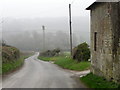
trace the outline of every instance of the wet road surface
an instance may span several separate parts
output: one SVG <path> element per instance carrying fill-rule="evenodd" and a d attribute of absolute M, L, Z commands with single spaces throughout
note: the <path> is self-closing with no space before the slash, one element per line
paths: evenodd
<path fill-rule="evenodd" d="M 56 65 L 53 64 L 49 62 L 45 62 L 37 59 L 37 58 L 39 54 L 40 53 L 34 53 L 36 54 L 30 57 L 25 60 L 25 63 L 21 69 L 10 74 L 5 76 L 3 79 L 2 83 L 2 87 L 5 88 L 83 88 L 85 87 L 81 84 L 80 86 L 80 82 L 78 82 L 74 77 L 73 79 L 72 73 L 68 72 L 61 68 Z"/>

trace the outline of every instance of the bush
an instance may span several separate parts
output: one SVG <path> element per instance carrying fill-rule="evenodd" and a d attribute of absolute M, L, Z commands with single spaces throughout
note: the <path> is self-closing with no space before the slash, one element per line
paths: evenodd
<path fill-rule="evenodd" d="M 6 46 L 6 44 L 5 40 L 2 40 L 2 46 Z"/>
<path fill-rule="evenodd" d="M 8 46 L 3 46 L 2 49 L 2 63 L 7 63 L 5 62 L 16 60 L 20 57 L 20 53 L 18 49 L 14 47 Z"/>
<path fill-rule="evenodd" d="M 88 61 L 88 60 L 90 57 L 90 52 L 89 45 L 85 42 L 79 45 L 73 49 L 73 56 L 72 54 L 73 59 L 75 59 L 79 61 Z"/>
<path fill-rule="evenodd" d="M 56 49 L 52 50 L 48 50 L 44 52 L 41 52 L 40 55 L 41 56 L 49 57 L 58 56 L 60 52 L 60 49 Z"/>

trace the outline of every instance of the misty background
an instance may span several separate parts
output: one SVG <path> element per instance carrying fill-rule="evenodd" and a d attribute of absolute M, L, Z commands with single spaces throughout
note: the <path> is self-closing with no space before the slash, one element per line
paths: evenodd
<path fill-rule="evenodd" d="M 27 51 L 25 50 L 30 50 L 34 51 L 43 50 L 43 34 L 42 25 L 46 26 L 45 27 L 45 34 L 46 50 L 49 49 L 59 48 L 63 50 L 68 50 L 70 49 L 69 40 L 69 20 L 68 7 L 69 3 L 73 3 L 72 6 L 72 22 L 73 42 L 73 47 L 74 47 L 83 42 L 88 42 L 86 43 L 90 44 L 90 18 L 89 11 L 86 11 L 85 8 L 86 8 L 95 0 L 85 0 L 87 1 L 81 0 L 34 0 L 3 0 L 2 3 L 2 10 L 0 9 L 3 12 L 0 27 L 1 27 L 0 32 L 1 34 L 2 32 L 2 37 L 1 39 L 5 40 L 5 42 L 9 45 L 15 46 L 21 50 Z"/>

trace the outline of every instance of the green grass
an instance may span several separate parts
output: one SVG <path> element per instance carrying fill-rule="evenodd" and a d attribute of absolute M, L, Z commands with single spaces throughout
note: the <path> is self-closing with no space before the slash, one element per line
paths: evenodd
<path fill-rule="evenodd" d="M 120 87 L 119 84 L 113 83 L 115 82 L 110 82 L 106 80 L 102 77 L 97 76 L 91 73 L 85 76 L 80 78 L 81 81 L 89 87 L 92 88 L 116 88 Z"/>
<path fill-rule="evenodd" d="M 9 72 L 21 66 L 24 62 L 24 57 L 23 56 L 21 57 L 17 60 L 12 61 L 5 63 L 2 64 L 2 74 Z"/>
<path fill-rule="evenodd" d="M 2 56 L 0 54 L 0 74 L 2 74 Z"/>
<path fill-rule="evenodd" d="M 27 58 L 31 55 L 27 56 L 22 55 L 19 59 L 12 61 L 6 62 L 8 63 L 3 63 L 2 66 L 2 74 L 4 74 L 8 72 L 12 71 L 18 68 L 23 65 L 25 58 Z"/>
<path fill-rule="evenodd" d="M 69 58 L 61 57 L 59 59 L 55 61 L 55 65 L 56 64 L 64 68 L 72 70 L 79 70 L 80 71 L 89 69 L 90 65 L 90 62 L 78 62 L 68 57 Z"/>
<path fill-rule="evenodd" d="M 54 61 L 54 63 L 62 67 L 63 68 L 72 70 L 76 70 L 81 71 L 86 70 L 90 68 L 90 62 L 78 62 L 75 60 L 74 60 L 68 56 L 66 57 L 64 54 L 63 56 L 49 57 L 39 57 L 40 60 L 49 61 Z"/>
<path fill-rule="evenodd" d="M 58 59 L 58 57 L 39 57 L 40 60 L 47 61 L 54 61 Z"/>

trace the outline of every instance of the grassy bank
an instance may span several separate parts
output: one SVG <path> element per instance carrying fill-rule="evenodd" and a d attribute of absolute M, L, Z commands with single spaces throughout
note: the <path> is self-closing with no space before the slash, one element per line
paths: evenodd
<path fill-rule="evenodd" d="M 63 56 L 49 57 L 39 57 L 40 60 L 49 61 L 54 61 L 54 64 L 56 64 L 62 67 L 63 68 L 73 70 L 80 70 L 78 71 L 86 70 L 90 68 L 90 62 L 78 62 L 75 60 L 74 60 L 68 56 L 64 55 Z"/>
<path fill-rule="evenodd" d="M 10 61 L 6 63 L 3 63 L 2 66 L 2 73 L 0 74 L 4 74 L 12 71 L 20 67 L 24 64 L 24 60 L 34 54 L 32 53 L 22 53 L 20 56 L 20 58 L 16 60 Z"/>
<path fill-rule="evenodd" d="M 5 63 L 2 64 L 2 74 L 9 72 L 21 66 L 24 62 L 24 57 L 23 56 L 21 57 L 17 60 L 12 61 Z"/>
<path fill-rule="evenodd" d="M 18 49 L 15 47 L 7 45 L 3 45 L 5 46 L 0 47 L 0 74 L 4 74 L 8 72 L 10 72 L 18 68 L 22 65 L 23 65 L 24 61 L 24 59 L 34 54 L 32 53 L 34 52 L 20 52 L 19 49 Z"/>
<path fill-rule="evenodd" d="M 102 77 L 97 76 L 92 74 L 91 72 L 90 74 L 89 74 L 85 76 L 80 78 L 81 81 L 89 87 L 92 88 L 118 88 L 119 87 L 120 89 L 120 86 L 117 84 L 113 82 L 110 82 L 106 80 Z"/>
<path fill-rule="evenodd" d="M 2 74 L 2 56 L 0 54 L 0 74 Z"/>

